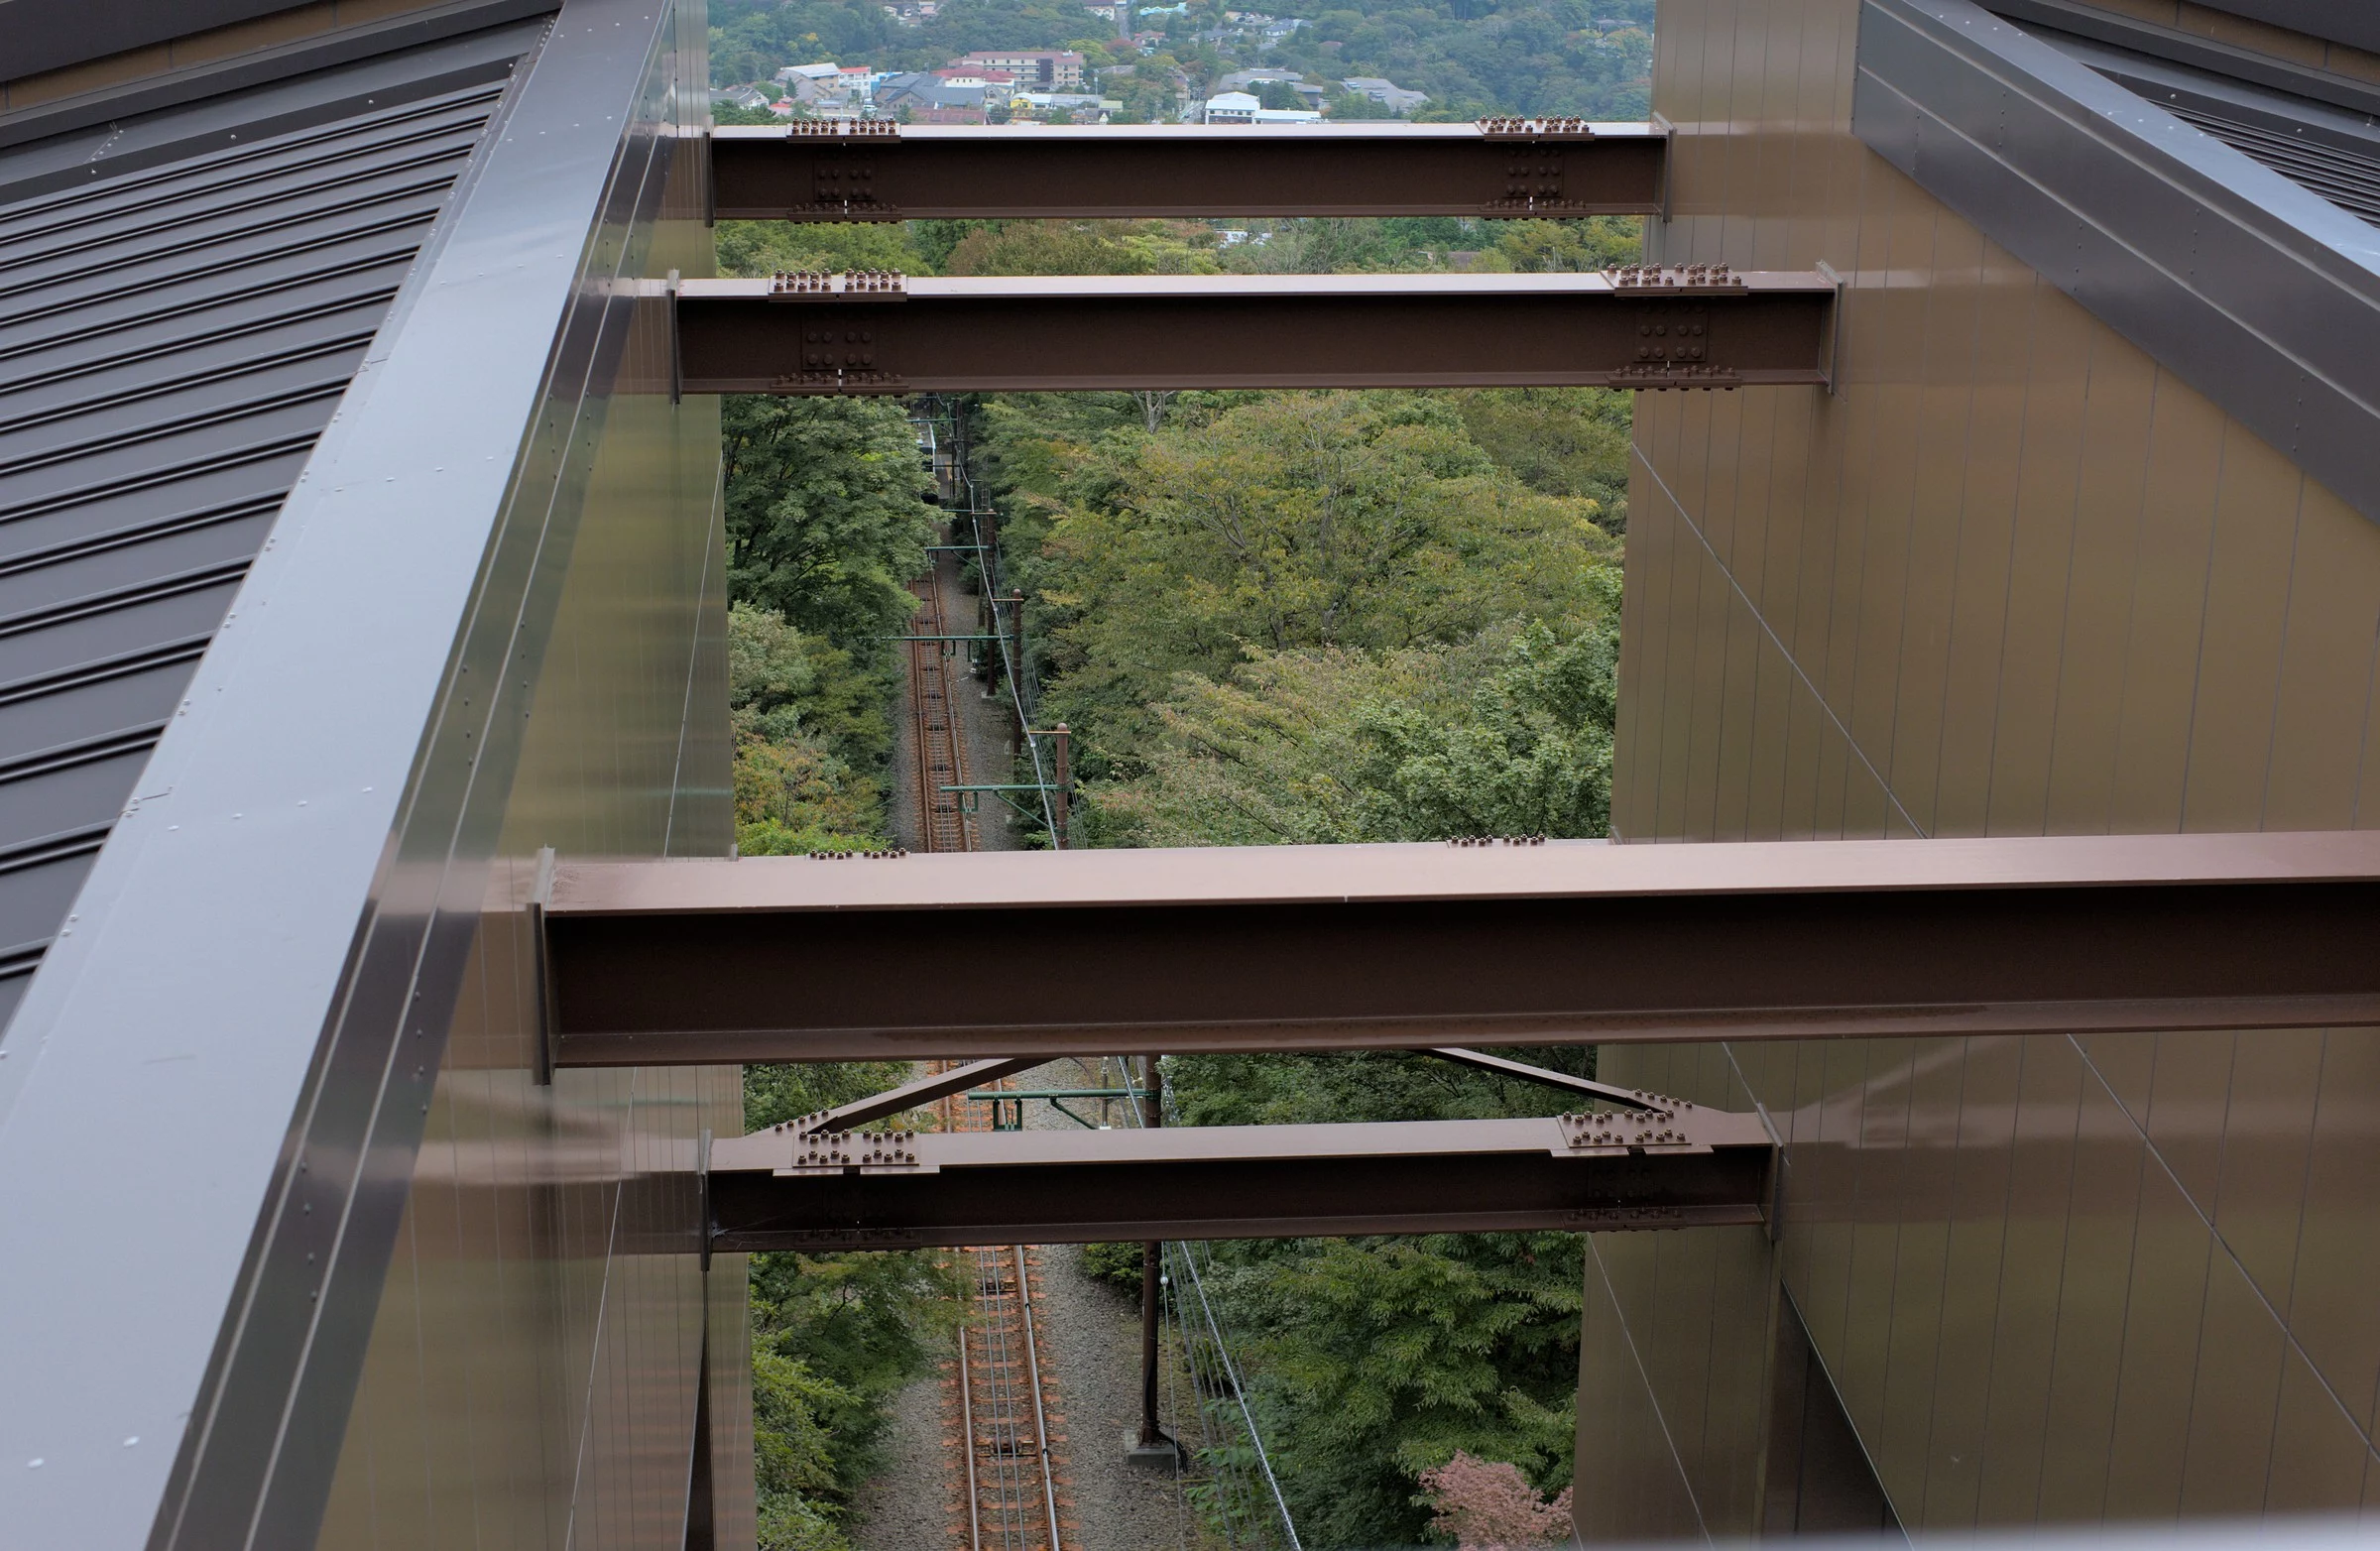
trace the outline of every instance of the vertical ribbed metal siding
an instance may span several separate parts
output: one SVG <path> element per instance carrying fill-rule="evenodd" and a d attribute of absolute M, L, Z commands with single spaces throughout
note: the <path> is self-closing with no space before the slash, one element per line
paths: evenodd
<path fill-rule="evenodd" d="M 505 87 L 496 79 L 0 206 L 0 1025 L 4 1025 L 73 898 L 293 483 L 339 400 Z"/>

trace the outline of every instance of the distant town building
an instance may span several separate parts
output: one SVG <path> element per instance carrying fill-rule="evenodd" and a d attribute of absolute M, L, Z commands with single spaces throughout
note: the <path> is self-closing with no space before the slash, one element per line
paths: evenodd
<path fill-rule="evenodd" d="M 887 77 L 876 86 L 874 101 L 880 113 L 893 114 L 909 109 L 915 122 L 981 122 L 986 103 L 986 87 L 980 82 L 970 85 L 957 85 L 929 72 L 904 72 Z M 927 118 L 928 111 L 945 110 L 972 110 L 980 116 L 973 119 Z"/>
<path fill-rule="evenodd" d="M 1324 115 L 1312 110 L 1265 109 L 1254 95 L 1244 92 L 1225 92 L 1209 98 L 1204 105 L 1203 122 L 1211 125 L 1319 122 Z"/>
<path fill-rule="evenodd" d="M 1426 93 L 1397 86 L 1386 78 L 1372 77 L 1342 78 L 1339 84 L 1350 93 L 1366 97 L 1399 115 L 1411 112 L 1429 100 Z"/>
<path fill-rule="evenodd" d="M 1329 93 L 1321 84 L 1306 81 L 1302 72 L 1287 69 L 1258 67 L 1236 70 L 1223 75 L 1216 83 L 1219 89 L 1227 91 L 1247 91 L 1266 85 L 1287 85 L 1301 100 L 1301 105 L 1318 109 Z"/>
<path fill-rule="evenodd" d="M 1080 90 L 1085 83 L 1085 59 L 1078 51 L 1008 51 L 988 50 L 973 52 L 951 62 L 952 67 L 974 66 L 981 69 L 1010 71 L 1027 89 L 1058 91 Z"/>
<path fill-rule="evenodd" d="M 978 88 L 995 97 L 1029 87 L 1030 78 L 1020 78 L 1016 73 L 1002 69 L 985 69 L 972 66 L 946 67 L 930 72 L 949 86 Z"/>
<path fill-rule="evenodd" d="M 1093 121 L 1100 121 L 1107 114 L 1122 111 L 1124 104 L 1120 99 L 1106 98 L 1097 93 L 1029 92 L 1018 92 L 1011 98 L 1012 107 L 1042 114 L 1071 115 L 1090 114 Z"/>
<path fill-rule="evenodd" d="M 774 100 L 773 95 L 756 85 L 747 84 L 716 89 L 710 94 L 714 104 L 730 105 L 750 111 L 761 111 L 771 109 Z"/>

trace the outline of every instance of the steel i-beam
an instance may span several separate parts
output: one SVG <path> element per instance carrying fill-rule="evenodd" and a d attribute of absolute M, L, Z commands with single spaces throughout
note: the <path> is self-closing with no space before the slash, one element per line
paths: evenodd
<path fill-rule="evenodd" d="M 714 213 L 720 217 L 805 221 L 890 221 L 909 218 L 1405 216 L 1555 217 L 1657 212 L 1662 206 L 1667 136 L 1652 125 L 1560 119 L 1493 119 L 1475 124 L 1416 125 L 1373 123 L 1279 126 L 909 126 L 812 121 L 786 127 L 719 128 L 709 136 Z"/>
<path fill-rule="evenodd" d="M 713 1143 L 708 1184 L 714 1248 L 722 1252 L 884 1249 L 999 1243 L 1056 1243 L 1545 1230 L 1600 1231 L 1759 1223 L 1774 1149 L 1760 1119 L 1662 1098 L 1659 1109 L 1521 1120 L 991 1133 L 850 1133 L 806 1131 L 798 1123 Z"/>
<path fill-rule="evenodd" d="M 560 864 L 546 917 L 560 1065 L 592 1065 L 1371 1048 L 2380 1024 L 2380 832 L 1650 845 L 1390 845 L 991 853 L 827 864 L 803 858 Z M 914 973 L 915 944 L 924 936 L 967 942 L 994 959 L 1036 964 L 1035 974 L 963 981 Z"/>
<path fill-rule="evenodd" d="M 1633 266 L 1601 274 L 914 279 L 871 273 L 683 282 L 677 296 L 678 380 L 684 392 L 809 395 L 981 391 L 1374 387 L 1583 386 L 1709 389 L 1826 383 L 1836 283 L 1819 274 L 1731 272 L 1724 266 L 1652 269 Z"/>

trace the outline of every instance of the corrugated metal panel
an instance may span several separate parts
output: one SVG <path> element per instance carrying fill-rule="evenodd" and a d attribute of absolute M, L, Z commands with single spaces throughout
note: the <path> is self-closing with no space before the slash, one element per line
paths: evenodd
<path fill-rule="evenodd" d="M 2372 113 L 2305 96 L 2033 23 L 2019 17 L 2020 25 L 2100 74 L 2367 222 L 2380 224 L 2380 121 Z M 2374 93 L 2354 82 L 2340 82 L 2341 101 L 2359 98 L 2368 106 Z"/>
<path fill-rule="evenodd" d="M 455 48 L 420 51 L 424 92 L 381 86 L 359 106 L 336 72 L 246 94 L 256 118 L 280 132 L 225 146 L 223 100 L 204 105 L 208 139 L 187 156 L 98 177 L 88 184 L 0 204 L 0 1025 L 5 1023 L 128 798 L 156 741 L 505 89 L 504 69 L 454 87 Z M 536 36 L 534 26 L 488 35 L 474 47 L 500 60 L 517 58 Z M 345 111 L 296 130 L 283 128 L 308 95 Z M 43 147 L 0 160 L 0 191 L 17 169 L 56 160 Z"/>
<path fill-rule="evenodd" d="M 2295 126 L 2288 130 L 2250 121 L 2205 102 L 2187 102 L 2178 98 L 2162 103 L 2177 116 L 2363 219 L 2380 225 L 2380 137 L 2325 136 L 2309 126 Z"/>

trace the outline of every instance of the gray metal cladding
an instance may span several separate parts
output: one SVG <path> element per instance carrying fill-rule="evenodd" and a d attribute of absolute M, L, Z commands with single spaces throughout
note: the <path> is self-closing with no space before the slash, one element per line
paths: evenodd
<path fill-rule="evenodd" d="M 349 111 L 249 143 L 224 145 L 224 101 L 207 105 L 208 142 L 189 156 L 102 174 L 86 184 L 0 203 L 0 1026 L 13 1012 L 244 577 L 505 89 L 504 76 L 409 96 L 387 60 L 372 64 L 377 96 L 367 107 L 341 97 L 340 72 L 246 94 L 258 118 L 277 128 L 309 95 Z M 0 199 L 17 172 L 49 166 L 48 147 L 0 157 Z M 452 48 L 420 52 L 423 71 L 453 72 Z M 510 29 L 489 43 L 517 54 L 536 34 Z"/>
<path fill-rule="evenodd" d="M 1998 0 L 2008 20 L 2116 84 L 2366 221 L 2380 224 L 2380 88 L 2292 64 L 2260 60 L 2135 21 L 2085 19 L 2088 34 L 2072 33 L 2058 23 L 2078 25 L 2070 12 L 2035 3 L 2012 8 Z"/>
<path fill-rule="evenodd" d="M 2165 102 L 2169 112 L 2370 223 L 2380 224 L 2380 133 L 2367 139 L 2325 136 L 2259 122 L 2206 103 Z"/>
<path fill-rule="evenodd" d="M 1864 0 L 1860 13 L 1852 131 L 1871 149 L 2365 515 L 2380 522 L 2380 237 L 2362 219 L 1965 0 Z"/>

